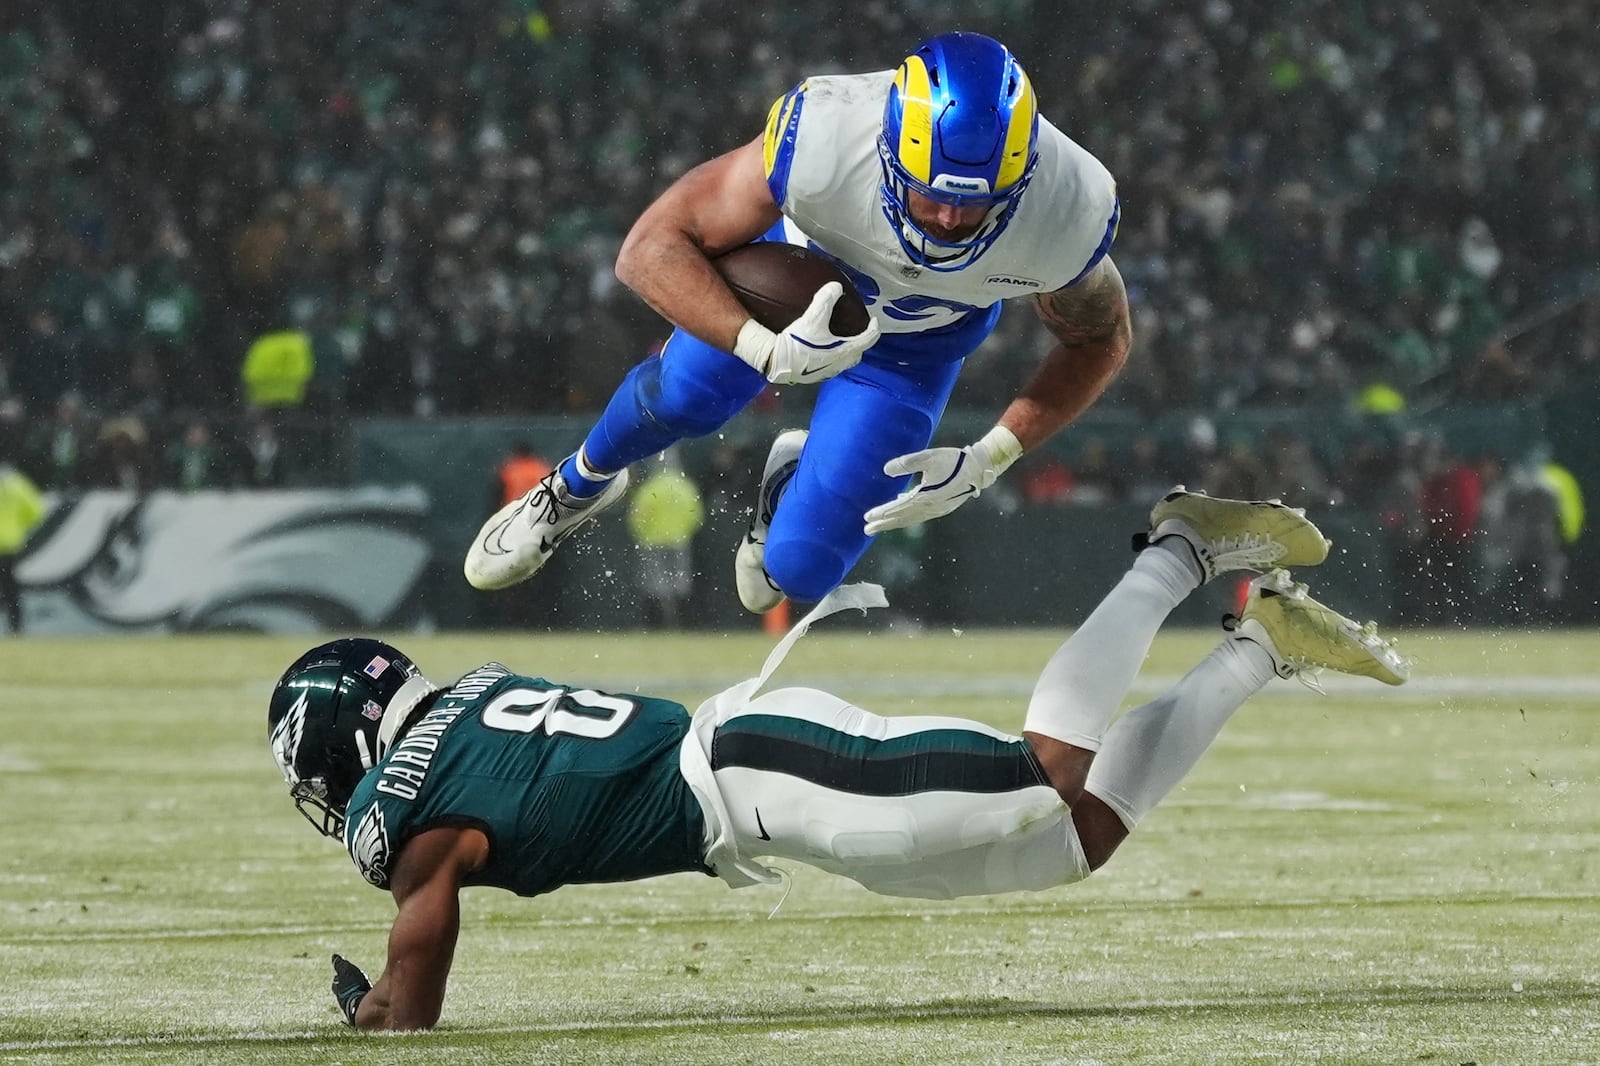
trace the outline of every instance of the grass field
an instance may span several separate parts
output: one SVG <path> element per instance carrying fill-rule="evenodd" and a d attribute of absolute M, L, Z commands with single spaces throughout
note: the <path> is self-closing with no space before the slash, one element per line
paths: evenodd
<path fill-rule="evenodd" d="M 934 904 L 874 897 L 850 883 L 798 867 L 786 903 L 776 887 L 735 892 L 698 875 L 567 890 L 530 902 L 487 890 L 467 892 L 463 936 L 440 1031 L 376 1040 L 344 1029 L 328 992 L 331 950 L 379 970 L 392 903 L 360 880 L 339 847 L 313 834 L 291 806 L 264 743 L 265 698 L 281 666 L 312 641 L 233 637 L 0 642 L 0 1063 L 875 1063 L 1303 1063 L 1600 1064 L 1600 669 L 1600 634 L 1510 632 L 1404 635 L 1403 649 L 1419 658 L 1415 681 L 1403 690 L 1339 679 L 1324 697 L 1280 681 L 1242 710 L 1193 776 L 1094 879 L 1049 893 Z M 881 713 L 956 713 L 1017 730 L 1033 679 L 1058 634 L 828 632 L 825 622 L 783 666 L 780 682 L 820 684 Z M 452 676 L 490 657 L 557 679 L 669 695 L 690 704 L 757 669 L 768 645 L 760 636 L 609 636 L 600 641 L 497 634 L 397 640 L 436 677 Z M 1161 638 L 1147 667 L 1147 688 L 1178 675 L 1214 638 L 1184 631 Z"/>

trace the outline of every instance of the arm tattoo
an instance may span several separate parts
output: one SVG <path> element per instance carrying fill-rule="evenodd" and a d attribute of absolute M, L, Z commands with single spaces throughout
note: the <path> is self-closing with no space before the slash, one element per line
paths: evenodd
<path fill-rule="evenodd" d="M 1119 273 L 1107 258 L 1088 276 L 1076 284 L 1036 296 L 1034 300 L 1036 310 L 1052 334 L 1068 348 L 1107 342 L 1127 328 L 1128 308 L 1125 288 Z"/>

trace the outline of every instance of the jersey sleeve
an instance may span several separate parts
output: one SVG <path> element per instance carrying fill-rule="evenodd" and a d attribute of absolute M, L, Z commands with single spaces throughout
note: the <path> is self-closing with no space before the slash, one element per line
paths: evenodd
<path fill-rule="evenodd" d="M 1120 198 L 1116 196 L 1113 183 L 1109 215 L 1100 242 L 1090 256 L 1086 264 L 1068 284 L 1074 284 L 1090 272 L 1108 255 L 1117 235 L 1120 222 Z"/>
<path fill-rule="evenodd" d="M 769 112 L 764 135 L 763 155 L 764 171 L 769 188 L 775 202 L 780 205 L 785 204 L 791 170 L 793 165 L 797 135 L 808 82 L 802 81 L 773 104 Z"/>
<path fill-rule="evenodd" d="M 347 810 L 347 818 L 344 830 L 344 844 L 361 875 L 370 884 L 383 890 L 388 887 L 396 849 L 393 845 L 390 819 L 379 796 L 364 783 L 352 798 Z"/>
<path fill-rule="evenodd" d="M 1021 222 L 1028 235 L 1024 241 L 1048 268 L 1041 268 L 1047 291 L 1054 291 L 1080 282 L 1108 256 L 1118 234 L 1122 209 L 1115 178 L 1100 160 L 1041 116 L 1040 121 L 1040 164 L 1023 197 L 1023 205 L 1012 225 Z"/>

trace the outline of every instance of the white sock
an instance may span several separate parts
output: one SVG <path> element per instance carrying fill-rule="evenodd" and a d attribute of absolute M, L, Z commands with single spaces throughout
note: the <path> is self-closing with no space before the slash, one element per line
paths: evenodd
<path fill-rule="evenodd" d="M 609 484 L 616 474 L 598 471 L 591 466 L 587 459 L 584 448 L 580 445 L 579 449 L 560 464 L 560 478 L 570 496 L 577 499 L 591 499 L 601 493 Z"/>
<path fill-rule="evenodd" d="M 576 471 L 580 477 L 589 482 L 603 484 L 608 482 L 615 477 L 615 472 L 605 472 L 597 470 L 589 464 L 584 448 L 580 445 L 573 458 Z"/>
<path fill-rule="evenodd" d="M 1103 800 L 1131 830 L 1190 772 L 1238 707 L 1276 675 L 1270 654 L 1258 644 L 1248 639 L 1227 639 L 1165 694 L 1127 713 L 1111 727 L 1087 777 L 1085 790 Z"/>
<path fill-rule="evenodd" d="M 1050 659 L 1037 682 L 1023 728 L 1089 750 L 1098 750 L 1105 730 L 1124 699 L 1146 657 L 1155 634 L 1172 609 L 1200 584 L 1189 562 L 1177 554 L 1187 546 L 1178 543 L 1176 551 L 1157 544 L 1142 551 L 1124 577 Z"/>

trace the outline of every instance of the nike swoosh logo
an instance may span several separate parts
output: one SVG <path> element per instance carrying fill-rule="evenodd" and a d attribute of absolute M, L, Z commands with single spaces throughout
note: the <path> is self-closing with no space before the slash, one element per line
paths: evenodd
<path fill-rule="evenodd" d="M 845 342 L 841 339 L 827 344 L 814 344 L 797 335 L 791 335 L 793 340 L 801 345 L 813 350 L 822 351 L 832 350 L 841 346 Z"/>
<path fill-rule="evenodd" d="M 484 531 L 481 543 L 485 555 L 500 556 L 512 554 L 511 550 L 506 548 L 503 543 L 503 535 L 513 522 L 522 516 L 528 505 L 525 500 L 498 524 Z"/>
<path fill-rule="evenodd" d="M 758 838 L 763 841 L 769 841 L 773 838 L 767 833 L 760 815 L 759 809 L 755 811 L 758 830 Z"/>
<path fill-rule="evenodd" d="M 541 550 L 546 556 L 550 554 L 580 526 L 574 524 L 552 537 L 541 537 L 540 544 Z"/>
<path fill-rule="evenodd" d="M 501 541 L 503 534 L 509 523 L 509 519 L 486 532 L 482 540 L 484 553 L 488 555 L 505 555 L 509 553 Z"/>

